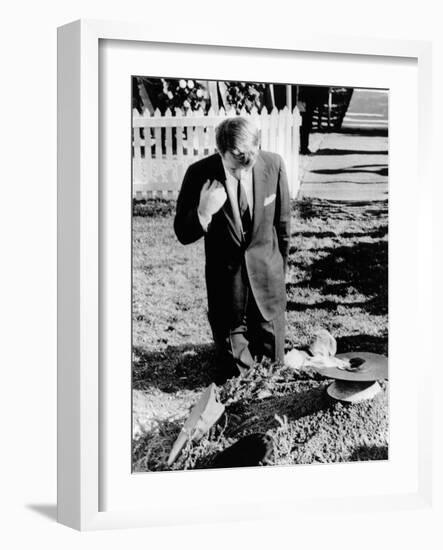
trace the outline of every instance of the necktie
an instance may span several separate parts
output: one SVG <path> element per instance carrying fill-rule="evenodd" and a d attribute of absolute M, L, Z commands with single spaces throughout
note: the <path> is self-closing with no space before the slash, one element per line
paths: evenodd
<path fill-rule="evenodd" d="M 249 242 L 251 230 L 252 230 L 252 221 L 249 209 L 246 193 L 242 185 L 240 180 L 238 180 L 237 193 L 238 203 L 240 216 L 242 224 L 243 234 L 245 241 Z"/>

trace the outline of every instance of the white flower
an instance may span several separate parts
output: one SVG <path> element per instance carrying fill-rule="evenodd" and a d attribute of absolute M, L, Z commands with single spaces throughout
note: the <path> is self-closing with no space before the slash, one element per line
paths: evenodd
<path fill-rule="evenodd" d="M 170 91 L 169 90 L 167 94 L 170 100 L 171 99 L 173 98 L 173 93 Z"/>
<path fill-rule="evenodd" d="M 183 79 L 182 78 L 179 82 L 180 89 L 181 88 L 185 88 L 186 86 L 186 81 Z"/>
<path fill-rule="evenodd" d="M 200 89 L 198 89 L 196 93 L 197 97 L 201 98 L 202 96 L 203 98 L 203 91 Z"/>
<path fill-rule="evenodd" d="M 186 100 L 183 102 L 183 105 L 185 108 L 189 108 L 190 106 L 190 104 L 188 100 Z"/>
<path fill-rule="evenodd" d="M 194 81 L 192 80 L 188 80 L 187 83 L 187 85 L 189 89 L 193 89 L 194 87 Z"/>

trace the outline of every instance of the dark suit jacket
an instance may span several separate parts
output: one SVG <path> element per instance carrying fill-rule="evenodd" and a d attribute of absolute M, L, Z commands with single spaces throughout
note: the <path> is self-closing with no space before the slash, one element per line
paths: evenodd
<path fill-rule="evenodd" d="M 206 267 L 206 280 L 208 295 L 209 316 L 226 313 L 227 309 L 233 306 L 235 289 L 238 284 L 243 257 L 251 289 L 260 312 L 265 320 L 272 320 L 286 308 L 285 272 L 289 248 L 290 232 L 290 202 L 286 172 L 282 158 L 277 154 L 261 151 L 253 168 L 253 191 L 254 195 L 253 226 L 250 242 L 245 246 L 239 225 L 235 220 L 229 197 L 219 212 L 214 215 L 206 233 L 202 229 L 197 213 L 201 188 L 207 179 L 221 181 L 226 185 L 225 174 L 221 158 L 218 153 L 207 157 L 191 165 L 186 172 L 178 198 L 174 227 L 177 236 L 181 243 L 186 244 L 194 242 L 204 235 L 205 239 Z"/>

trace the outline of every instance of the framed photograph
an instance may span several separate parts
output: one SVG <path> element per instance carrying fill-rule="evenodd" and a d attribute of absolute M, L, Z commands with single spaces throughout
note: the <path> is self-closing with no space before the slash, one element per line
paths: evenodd
<path fill-rule="evenodd" d="M 58 325 L 58 521 L 80 530 L 195 522 L 288 517 L 329 508 L 373 510 L 430 506 L 431 494 L 430 404 L 424 391 L 432 376 L 426 326 L 419 320 L 431 315 L 425 266 L 429 259 L 430 223 L 423 198 L 431 185 L 428 171 L 431 51 L 429 43 L 301 35 L 265 41 L 247 33 L 240 41 L 226 35 L 188 39 L 183 31 L 169 33 L 135 24 L 81 20 L 58 29 L 59 320 Z"/>

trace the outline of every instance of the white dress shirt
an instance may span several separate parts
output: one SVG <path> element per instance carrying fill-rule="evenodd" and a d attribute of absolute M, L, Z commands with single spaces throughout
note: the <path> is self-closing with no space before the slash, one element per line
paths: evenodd
<path fill-rule="evenodd" d="M 250 213 L 252 220 L 253 212 L 253 189 L 252 170 L 251 168 L 248 170 L 241 170 L 240 184 L 242 185 L 245 191 Z M 238 180 L 225 168 L 227 187 L 231 189 L 232 194 L 231 196 L 235 198 L 233 206 L 238 212 L 238 202 L 237 198 L 238 196 L 237 192 Z"/>

